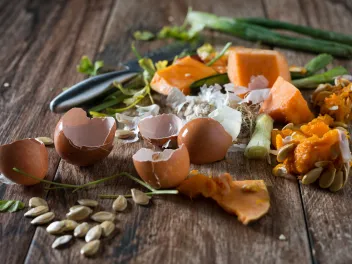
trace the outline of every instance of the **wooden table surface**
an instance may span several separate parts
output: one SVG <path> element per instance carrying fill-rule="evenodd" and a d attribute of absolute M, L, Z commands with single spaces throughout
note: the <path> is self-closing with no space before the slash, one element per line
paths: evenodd
<path fill-rule="evenodd" d="M 44 228 L 30 225 L 30 220 L 23 217 L 23 212 L 0 214 L 0 263 L 91 263 L 100 261 L 106 263 L 322 263 L 352 263 L 352 196 L 351 181 L 342 191 L 333 194 L 311 186 L 303 186 L 296 181 L 271 176 L 271 167 L 264 161 L 248 161 L 239 153 L 230 153 L 226 161 L 219 162 L 201 167 L 202 172 L 213 174 L 229 172 L 237 179 L 264 179 L 269 187 L 271 198 L 271 208 L 268 214 L 258 221 L 245 227 L 233 216 L 227 214 L 212 201 L 205 199 L 190 200 L 181 196 L 166 196 L 154 198 L 152 204 L 147 207 L 136 206 L 131 203 L 126 211 L 117 215 L 118 233 L 112 238 L 103 240 L 100 253 L 94 259 L 87 259 L 78 254 L 83 241 L 76 240 L 73 245 L 62 250 L 52 250 L 51 245 L 54 239 Z M 262 16 L 351 34 L 352 12 L 352 2 L 348 0 L 188 0 L 121 0 L 117 1 L 107 0 L 57 0 L 29 1 L 1 0 L 0 8 L 0 143 L 5 144 L 17 139 L 41 136 L 53 136 L 55 126 L 61 115 L 49 112 L 48 103 L 64 88 L 85 78 L 74 69 L 82 55 L 104 60 L 106 64 L 113 65 L 133 57 L 130 48 L 133 32 L 139 29 L 156 30 L 171 22 L 180 24 L 183 20 L 188 7 L 227 16 Z M 123 171 L 135 173 L 131 157 L 144 143 L 139 142 L 128 145 L 117 144 L 107 159 L 91 167 L 81 168 L 73 166 L 60 159 L 53 148 L 49 148 L 50 169 L 46 178 L 60 182 L 79 184 Z M 41 184 L 30 188 L 14 185 L 0 185 L 0 199 L 18 199 L 28 203 L 29 197 L 38 196 L 46 198 L 58 219 L 62 219 L 69 208 L 80 198 L 98 198 L 98 194 L 116 194 L 127 193 L 130 188 L 138 186 L 128 179 L 120 178 L 97 188 L 72 194 L 68 191 L 61 190 L 45 192 Z M 314 55 L 278 49 L 286 55 L 290 64 L 302 65 Z M 214 43 L 223 44 L 230 38 L 235 45 L 251 46 L 255 44 L 224 36 L 217 33 L 211 33 L 210 37 Z M 163 42 L 137 44 L 143 53 L 161 46 Z M 335 64 L 343 65 L 352 71 L 352 61 L 335 60 Z M 101 207 L 110 210 L 112 200 L 100 200 Z M 287 240 L 278 240 L 282 233 Z"/>

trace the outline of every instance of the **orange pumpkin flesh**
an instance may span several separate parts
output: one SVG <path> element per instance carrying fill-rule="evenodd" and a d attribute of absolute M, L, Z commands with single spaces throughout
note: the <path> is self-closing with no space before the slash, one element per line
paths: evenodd
<path fill-rule="evenodd" d="M 205 197 L 209 197 L 216 201 L 224 210 L 231 214 L 237 215 L 239 221 L 246 225 L 250 222 L 258 219 L 267 213 L 270 207 L 270 198 L 266 187 L 263 180 L 258 180 L 233 181 L 231 176 L 227 173 L 217 177 L 210 178 L 202 174 L 198 174 L 191 177 L 182 182 L 178 189 L 182 193 L 192 198 L 202 194 Z"/>
<path fill-rule="evenodd" d="M 245 48 L 231 48 L 229 52 L 228 63 L 228 75 L 231 82 L 236 85 L 241 86 L 247 87 L 250 82 L 250 78 L 253 76 L 263 75 L 269 82 L 269 87 L 272 87 L 279 75 L 285 80 L 290 81 L 290 74 L 288 65 L 286 60 L 284 56 L 280 53 L 276 51 L 268 50 L 255 49 Z"/>
<path fill-rule="evenodd" d="M 294 124 L 299 124 L 308 122 L 312 120 L 314 116 L 310 110 L 307 103 L 298 89 L 289 82 L 282 77 L 278 77 L 271 90 L 269 96 L 263 103 L 260 110 L 260 113 L 265 113 L 271 116 L 274 120 L 279 122 L 286 123 L 292 122 Z"/>
<path fill-rule="evenodd" d="M 217 74 L 217 73 L 213 68 L 209 67 L 195 59 L 191 58 L 190 56 L 186 56 L 173 64 L 167 67 L 156 72 L 151 82 L 151 88 L 157 92 L 166 95 L 175 87 L 179 89 L 186 95 L 190 95 L 190 86 L 193 82 L 209 76 Z"/>

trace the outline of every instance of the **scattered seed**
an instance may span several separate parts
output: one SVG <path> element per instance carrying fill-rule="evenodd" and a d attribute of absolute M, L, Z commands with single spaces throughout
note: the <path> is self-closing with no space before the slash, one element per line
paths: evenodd
<path fill-rule="evenodd" d="M 43 206 L 48 206 L 47 202 L 43 199 L 39 197 L 32 197 L 29 201 L 29 207 L 34 208 L 34 207 Z"/>
<path fill-rule="evenodd" d="M 25 217 L 36 217 L 43 214 L 48 212 L 49 210 L 50 209 L 46 206 L 42 205 L 40 206 L 38 206 L 31 209 L 24 214 Z"/>
<path fill-rule="evenodd" d="M 343 167 L 343 170 L 344 181 L 343 185 L 344 185 L 346 184 L 349 177 L 350 170 L 350 166 L 348 162 L 347 165 L 346 163 Z"/>
<path fill-rule="evenodd" d="M 135 133 L 133 131 L 125 130 L 116 130 L 115 134 L 115 138 L 116 137 L 119 139 L 127 139 L 135 136 Z"/>
<path fill-rule="evenodd" d="M 343 122 L 336 121 L 332 123 L 331 127 L 342 127 L 346 129 L 348 128 L 348 125 L 347 124 Z"/>
<path fill-rule="evenodd" d="M 294 124 L 293 123 L 289 123 L 283 127 L 282 130 L 286 129 L 290 129 L 293 130 L 294 128 Z"/>
<path fill-rule="evenodd" d="M 98 204 L 99 203 L 95 200 L 89 199 L 81 199 L 77 201 L 80 205 L 90 207 L 96 207 Z"/>
<path fill-rule="evenodd" d="M 54 221 L 56 222 L 52 222 L 46 229 L 47 232 L 53 235 L 58 235 L 63 233 L 65 231 L 63 231 L 65 227 L 65 223 L 62 221 Z"/>
<path fill-rule="evenodd" d="M 302 181 L 303 184 L 310 184 L 316 181 L 320 176 L 323 170 L 323 168 L 322 167 L 318 167 L 313 169 L 303 176 Z"/>
<path fill-rule="evenodd" d="M 77 207 L 74 209 L 70 209 L 70 212 L 66 214 L 67 218 L 71 220 L 80 221 L 85 219 L 92 213 L 92 209 L 88 208 L 90 207 L 83 206 L 79 206 L 81 207 Z"/>
<path fill-rule="evenodd" d="M 326 98 L 328 97 L 333 93 L 329 91 L 322 91 L 318 93 L 314 96 L 314 97 L 317 102 L 323 102 L 325 99 Z"/>
<path fill-rule="evenodd" d="M 284 236 L 282 233 L 279 237 L 279 240 L 283 241 L 286 240 L 285 234 Z"/>
<path fill-rule="evenodd" d="M 48 146 L 54 144 L 54 142 L 51 138 L 47 137 L 38 137 L 35 139 L 41 142 L 46 146 Z"/>
<path fill-rule="evenodd" d="M 76 221 L 72 220 L 64 220 L 62 221 L 64 224 L 63 232 L 71 231 L 75 229 L 78 225 L 78 223 Z"/>
<path fill-rule="evenodd" d="M 78 208 L 87 207 L 85 206 L 79 205 L 75 205 L 69 208 L 69 210 L 70 212 L 76 210 Z"/>
<path fill-rule="evenodd" d="M 321 176 L 319 180 L 319 186 L 322 188 L 328 188 L 333 182 L 335 177 L 336 169 L 334 168 L 328 168 L 328 169 L 324 171 L 321 175 Z"/>
<path fill-rule="evenodd" d="M 77 237 L 84 237 L 86 235 L 90 228 L 89 224 L 86 222 L 83 223 L 78 225 L 74 230 L 74 236 Z"/>
<path fill-rule="evenodd" d="M 31 221 L 31 224 L 35 225 L 39 225 L 46 224 L 50 222 L 55 218 L 55 214 L 52 212 L 49 212 L 45 213 L 35 218 Z"/>
<path fill-rule="evenodd" d="M 92 241 L 83 246 L 80 251 L 81 255 L 87 256 L 87 257 L 95 255 L 98 251 L 100 246 L 100 242 L 99 240 L 96 240 Z"/>
<path fill-rule="evenodd" d="M 115 224 L 113 222 L 109 221 L 105 221 L 99 225 L 102 227 L 102 233 L 103 237 L 107 237 L 111 235 L 115 229 Z"/>
<path fill-rule="evenodd" d="M 329 166 L 331 163 L 331 161 L 317 161 L 319 162 L 315 162 L 315 167 L 322 167 L 323 168 Z"/>
<path fill-rule="evenodd" d="M 94 240 L 99 240 L 102 234 L 102 227 L 99 225 L 95 225 L 97 226 L 92 227 L 87 233 L 85 237 L 85 241 L 88 242 L 90 242 Z"/>
<path fill-rule="evenodd" d="M 275 176 L 280 177 L 284 177 L 288 175 L 288 172 L 284 164 L 279 164 L 277 165 L 273 168 L 272 173 Z"/>
<path fill-rule="evenodd" d="M 64 235 L 59 237 L 53 242 L 52 247 L 54 249 L 58 248 L 70 242 L 72 238 L 72 235 Z"/>
<path fill-rule="evenodd" d="M 277 161 L 279 162 L 283 162 L 294 149 L 295 149 L 296 145 L 295 143 L 291 143 L 286 145 L 285 145 L 279 149 L 277 156 Z"/>
<path fill-rule="evenodd" d="M 151 198 L 144 193 L 138 190 L 133 188 L 132 190 L 131 188 L 131 192 L 133 200 L 136 204 L 144 205 L 148 205 Z"/>
<path fill-rule="evenodd" d="M 115 201 L 114 201 L 112 206 L 113 210 L 118 211 L 124 211 L 127 207 L 128 203 L 127 205 L 127 200 L 123 195 L 119 195 Z"/>
<path fill-rule="evenodd" d="M 11 85 L 7 82 L 6 82 L 2 85 L 5 87 L 9 87 Z"/>
<path fill-rule="evenodd" d="M 91 219 L 97 222 L 99 222 L 101 223 L 105 221 L 112 221 L 112 223 L 115 219 L 115 214 L 111 213 L 112 212 L 101 211 L 96 213 L 91 216 Z"/>
<path fill-rule="evenodd" d="M 343 186 L 344 176 L 342 171 L 338 171 L 337 173 L 336 171 L 335 177 L 332 183 L 329 188 L 330 191 L 332 192 L 336 192 L 340 190 Z"/>

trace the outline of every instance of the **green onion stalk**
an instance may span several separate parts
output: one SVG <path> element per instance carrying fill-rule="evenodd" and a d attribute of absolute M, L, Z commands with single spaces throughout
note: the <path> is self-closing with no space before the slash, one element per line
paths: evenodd
<path fill-rule="evenodd" d="M 271 141 L 271 132 L 273 129 L 273 125 L 274 121 L 268 114 L 262 114 L 257 117 L 256 122 L 255 128 L 251 138 L 245 150 L 244 155 L 249 159 L 262 159 L 266 158 L 269 154 Z"/>

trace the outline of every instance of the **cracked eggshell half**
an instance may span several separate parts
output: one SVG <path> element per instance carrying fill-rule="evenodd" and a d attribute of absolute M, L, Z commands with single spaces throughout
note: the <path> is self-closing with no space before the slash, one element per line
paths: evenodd
<path fill-rule="evenodd" d="M 179 133 L 178 138 L 178 144 L 179 146 L 183 144 L 185 145 L 189 153 L 191 163 L 196 164 L 203 164 L 210 163 L 221 160 L 225 157 L 227 151 L 232 144 L 232 137 L 224 128 L 219 122 L 211 118 L 196 118 L 185 124 Z"/>
<path fill-rule="evenodd" d="M 173 114 L 164 114 L 160 115 L 147 117 L 141 120 L 138 124 L 139 131 L 143 138 L 148 141 L 157 146 L 161 147 L 170 140 L 175 146 L 177 141 L 177 136 L 183 125 L 182 119 Z"/>
<path fill-rule="evenodd" d="M 116 128 L 116 123 L 114 117 L 98 118 L 89 118 L 84 110 L 80 108 L 74 108 L 70 110 L 61 118 L 56 127 L 54 137 L 55 148 L 60 157 L 67 161 L 69 163 L 80 166 L 86 166 L 91 165 L 107 157 L 113 148 L 113 145 Z"/>
<path fill-rule="evenodd" d="M 25 172 L 38 178 L 42 179 L 46 176 L 48 169 L 48 153 L 46 148 L 44 144 L 38 140 L 30 138 L 26 139 L 18 140 L 8 144 L 0 146 L 0 171 L 5 177 L 18 184 L 27 185 L 33 185 L 39 183 L 39 181 L 32 178 L 27 177 L 12 170 L 15 167 Z"/>
<path fill-rule="evenodd" d="M 186 179 L 189 173 L 190 165 L 190 161 L 189 154 L 185 145 L 181 145 L 178 149 L 175 150 L 167 149 L 162 152 L 157 152 L 150 149 L 143 148 L 136 152 L 133 156 L 133 162 L 136 170 L 139 175 L 144 181 L 150 185 L 155 188 L 170 188 L 178 186 L 180 183 Z"/>

